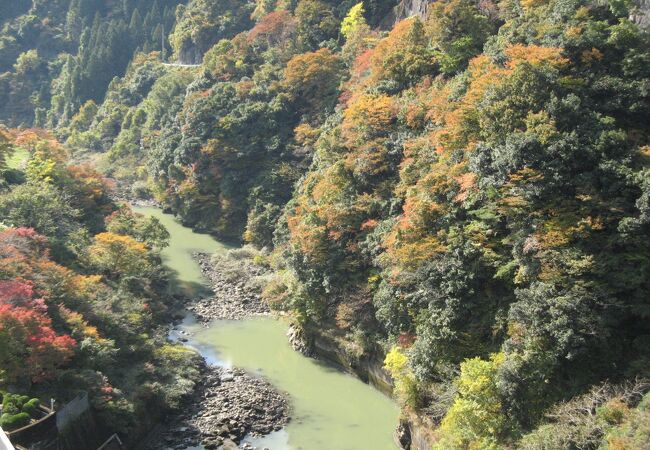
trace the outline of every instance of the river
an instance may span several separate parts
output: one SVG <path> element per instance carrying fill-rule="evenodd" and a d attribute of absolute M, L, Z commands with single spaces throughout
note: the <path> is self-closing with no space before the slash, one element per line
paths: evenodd
<path fill-rule="evenodd" d="M 392 434 L 397 424 L 399 411 L 395 403 L 385 395 L 354 377 L 317 360 L 305 357 L 292 349 L 286 337 L 287 323 L 271 318 L 257 318 L 238 321 L 213 321 L 208 328 L 192 323 L 190 316 L 184 326 L 193 336 L 191 343 L 209 362 L 226 366 L 236 366 L 265 377 L 280 390 L 288 393 L 292 405 L 291 422 L 282 430 L 261 438 L 252 438 L 244 440 L 259 448 L 267 447 L 273 450 L 395 450 Z M 163 262 L 175 275 L 179 284 L 195 292 L 206 285 L 199 267 L 192 257 L 193 252 L 213 253 L 224 251 L 229 247 L 207 235 L 196 233 L 178 223 L 171 215 L 163 214 L 160 209 L 151 207 L 135 207 L 134 211 L 157 217 L 170 232 L 170 244 L 162 253 Z"/>

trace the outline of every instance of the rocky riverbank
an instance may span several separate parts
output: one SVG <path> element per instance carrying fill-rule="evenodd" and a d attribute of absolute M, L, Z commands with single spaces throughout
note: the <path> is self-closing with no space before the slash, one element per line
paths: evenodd
<path fill-rule="evenodd" d="M 199 322 L 206 323 L 216 319 L 239 320 L 250 317 L 271 314 L 268 305 L 261 299 L 259 287 L 249 281 L 261 276 L 265 273 L 265 268 L 243 261 L 237 265 L 237 274 L 227 273 L 215 267 L 209 255 L 203 254 L 197 254 L 196 259 L 200 266 L 203 273 L 210 282 L 210 286 L 213 291 L 213 295 L 188 304 L 187 309 L 193 312 Z"/>
<path fill-rule="evenodd" d="M 266 435 L 285 426 L 290 421 L 290 410 L 287 396 L 279 392 L 266 380 L 249 374 L 239 368 L 226 368 L 218 366 L 204 366 L 202 380 L 192 396 L 188 399 L 182 412 L 169 418 L 159 429 L 152 440 L 142 448 L 148 450 L 161 449 L 184 450 L 190 447 L 201 445 L 206 449 L 253 449 L 251 445 L 241 442 L 245 437 Z M 239 320 L 254 316 L 270 314 L 270 310 L 261 299 L 259 290 L 250 281 L 264 274 L 264 269 L 245 260 L 236 263 L 237 274 L 233 273 L 222 266 L 216 266 L 208 254 L 196 254 L 196 259 L 213 292 L 209 297 L 194 299 L 185 304 L 185 309 L 191 312 L 201 324 L 205 324 L 218 319 Z M 184 330 L 176 328 L 180 337 L 181 342 L 191 341 L 191 335 Z M 180 321 L 184 315 L 180 314 L 175 318 Z"/>
<path fill-rule="evenodd" d="M 177 450 L 184 450 L 189 447 L 201 445 L 206 449 L 223 449 L 236 448 L 247 435 L 258 436 L 267 434 L 280 429 L 289 422 L 289 406 L 287 398 L 276 390 L 271 384 L 264 380 L 250 375 L 240 369 L 210 366 L 205 367 L 203 381 L 186 405 L 186 409 L 178 415 L 169 418 L 163 425 L 164 430 L 158 434 L 155 440 L 146 445 L 145 450 L 158 450 L 162 448 Z M 253 449 L 249 444 L 243 444 L 240 448 Z"/>

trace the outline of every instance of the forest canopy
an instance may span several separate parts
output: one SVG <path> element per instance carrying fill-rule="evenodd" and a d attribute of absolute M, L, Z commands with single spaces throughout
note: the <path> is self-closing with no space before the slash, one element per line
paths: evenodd
<path fill-rule="evenodd" d="M 0 335 L 6 322 L 28 334 L 37 323 L 49 347 L 45 359 L 14 335 L 15 345 L 36 358 L 30 368 L 17 369 L 15 354 L 0 354 L 1 380 L 21 379 L 26 388 L 57 376 L 81 379 L 90 390 L 132 383 L 131 374 L 110 371 L 137 344 L 141 363 L 161 366 L 134 392 L 106 400 L 105 410 L 127 422 L 141 398 L 153 397 L 171 408 L 178 397 L 162 395 L 156 380 L 192 379 L 191 369 L 173 368 L 172 349 L 157 349 L 155 337 L 140 338 L 165 308 L 160 290 L 166 281 L 157 254 L 167 240 L 163 230 L 114 202 L 113 186 L 121 197 L 153 200 L 193 228 L 264 249 L 274 273 L 262 296 L 273 306 L 290 314 L 300 327 L 336 328 L 362 354 L 383 353 L 405 415 L 418 414 L 433 424 L 436 449 L 644 448 L 650 446 L 647 429 L 650 350 L 650 37 L 646 26 L 647 8 L 629 1 L 543 0 L 441 0 L 429 3 L 425 14 L 401 17 L 405 2 L 382 0 L 261 0 L 245 2 L 213 0 L 126 0 L 117 4 L 75 0 L 52 2 L 34 0 L 0 7 L 0 121 L 9 126 L 0 133 L 0 221 L 6 226 L 0 238 L 0 281 L 20 293 L 0 302 Z M 93 358 L 102 369 L 90 375 L 85 369 Z M 116 317 L 111 304 L 125 308 Z"/>

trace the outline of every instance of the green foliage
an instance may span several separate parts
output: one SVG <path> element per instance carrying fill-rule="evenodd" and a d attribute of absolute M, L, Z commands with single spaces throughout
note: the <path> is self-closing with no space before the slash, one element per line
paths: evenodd
<path fill-rule="evenodd" d="M 14 150 L 13 146 L 11 145 L 10 140 L 6 137 L 4 133 L 0 133 L 0 170 L 6 169 L 9 165 L 8 161 L 9 157 L 13 154 Z"/>
<path fill-rule="evenodd" d="M 621 449 L 644 448 L 647 444 L 647 428 L 640 424 L 647 419 L 647 394 L 643 394 L 647 388 L 641 383 L 625 383 L 621 385 L 596 385 L 587 393 L 577 396 L 566 402 L 553 406 L 546 415 L 553 420 L 524 435 L 516 447 L 525 450 L 540 450 L 560 448 L 582 448 Z"/>
<path fill-rule="evenodd" d="M 7 413 L 3 413 L 0 417 L 0 427 L 8 431 L 11 431 L 16 429 L 21 428 L 29 424 L 30 420 L 29 414 L 25 412 L 21 412 L 13 415 Z"/>
<path fill-rule="evenodd" d="M 81 106 L 91 99 L 100 104 L 112 77 L 122 75 L 136 49 L 149 52 L 162 49 L 163 54 L 168 53 L 170 48 L 163 31 L 169 34 L 174 24 L 174 9 L 179 0 L 136 0 L 132 2 L 114 2 L 109 5 L 75 0 L 62 2 L 36 2 L 31 8 L 13 7 L 0 33 L 0 98 L 5 106 L 0 114 L 0 120 L 11 125 L 51 125 L 67 124 Z"/>
<path fill-rule="evenodd" d="M 231 37 L 251 26 L 250 16 L 252 11 L 252 2 L 241 2 L 234 0 L 223 1 L 219 0 L 194 0 L 187 5 L 180 6 L 176 11 L 176 25 L 173 32 L 169 38 L 176 59 L 185 63 L 200 63 L 205 52 L 221 39 Z"/>
<path fill-rule="evenodd" d="M 141 242 L 146 244 L 149 248 L 160 250 L 168 246 L 170 234 L 158 219 L 152 216 L 148 217 L 132 212 L 125 205 L 121 209 L 111 215 L 108 220 L 107 231 L 114 234 L 129 235 Z"/>
<path fill-rule="evenodd" d="M 70 6 L 11 7 L 0 41 L 0 99 L 6 107 L 0 117 L 12 123 L 47 123 L 65 138 L 76 158 L 93 160 L 128 193 L 154 197 L 189 226 L 270 249 L 275 273 L 262 293 L 274 308 L 292 313 L 300 323 L 323 327 L 337 324 L 349 339 L 400 345 L 386 359 L 405 404 L 437 420 L 444 418 L 438 433 L 441 448 L 588 448 L 645 445 L 642 409 L 632 400 L 587 402 L 590 414 L 580 414 L 583 394 L 604 381 L 648 376 L 648 284 L 650 267 L 649 98 L 650 37 L 631 20 L 628 2 L 547 1 L 481 2 L 450 0 L 430 3 L 428 17 L 403 20 L 386 33 L 376 29 L 395 1 L 337 2 L 321 0 L 236 2 L 215 0 L 193 0 L 171 12 L 174 0 L 154 5 L 142 0 L 119 6 L 70 1 Z M 71 311 L 89 302 L 114 319 L 109 326 L 85 310 L 67 318 L 78 329 L 110 330 L 108 342 L 82 333 L 82 356 L 108 369 L 130 345 L 134 334 L 146 328 L 162 305 L 149 313 L 141 306 L 162 280 L 155 253 L 168 239 L 159 225 L 122 210 L 105 220 L 114 209 L 100 176 L 86 169 L 66 167 L 64 151 L 34 143 L 38 132 L 17 133 L 16 146 L 30 150 L 25 183 L 12 171 L 0 203 L 3 224 L 35 226 L 52 241 L 58 259 L 65 246 L 67 263 L 104 274 L 104 301 L 62 296 Z M 114 420 L 128 427 L 135 401 L 117 396 L 102 406 Z M 175 61 L 204 64 L 189 68 L 160 64 L 159 41 L 177 20 L 170 39 Z M 140 387 L 143 398 L 175 405 L 180 394 L 165 395 L 151 379 Z M 103 382 L 86 372 L 74 375 L 99 392 Z M 240 261 L 221 262 L 233 277 L 242 274 Z M 42 46 L 32 45 L 43 36 L 55 36 Z M 165 368 L 175 358 L 157 355 Z M 457 396 L 450 383 L 460 373 Z M 191 383 L 178 381 L 179 391 L 186 392 Z"/>
<path fill-rule="evenodd" d="M 395 391 L 399 399 L 406 405 L 412 408 L 417 408 L 420 404 L 420 399 L 418 389 L 418 385 L 412 372 L 408 366 L 408 359 L 406 355 L 400 351 L 397 347 L 393 347 L 386 355 L 384 362 L 384 367 L 391 375 L 395 384 Z"/>
<path fill-rule="evenodd" d="M 38 411 L 38 407 L 40 403 L 37 398 L 30 398 L 27 396 L 15 394 L 5 393 L 2 399 L 2 414 L 0 417 L 0 427 L 7 431 L 11 431 L 29 424 L 31 419 L 39 419 Z"/>
<path fill-rule="evenodd" d="M 341 24 L 341 34 L 347 39 L 360 27 L 367 25 L 364 16 L 364 6 L 362 1 L 351 8 Z"/>
<path fill-rule="evenodd" d="M 52 240 L 52 244 L 60 255 L 72 251 L 78 240 L 83 238 L 77 221 L 80 217 L 80 211 L 71 207 L 64 194 L 50 184 L 34 182 L 30 182 L 16 187 L 7 195 L 0 197 L 0 214 L 6 224 L 16 227 L 28 227 L 33 228 Z"/>
<path fill-rule="evenodd" d="M 318 48 L 325 42 L 336 37 L 339 30 L 339 24 L 330 5 L 325 2 L 318 0 L 299 0 L 296 7 L 295 14 L 298 23 L 297 30 L 298 43 L 303 50 L 308 50 Z"/>
<path fill-rule="evenodd" d="M 38 418 L 37 413 L 38 409 L 40 405 L 40 401 L 36 398 L 33 398 L 23 404 L 22 408 L 22 412 L 24 412 L 28 414 L 33 418 Z"/>
<path fill-rule="evenodd" d="M 497 449 L 501 447 L 497 444 L 508 434 L 508 423 L 507 418 L 503 411 L 497 386 L 497 373 L 505 358 L 504 354 L 493 354 L 488 362 L 475 357 L 460 364 L 461 372 L 458 382 L 458 395 L 441 424 L 439 431 L 441 438 L 434 446 L 435 449 L 462 449 L 467 448 L 490 449 Z"/>
<path fill-rule="evenodd" d="M 464 0 L 453 0 L 449 1 L 435 2 L 428 11 L 427 30 L 433 44 L 438 50 L 437 56 L 443 73 L 452 74 L 466 68 L 470 59 L 481 52 L 486 41 L 494 31 L 494 25 L 480 9 L 476 3 Z"/>
<path fill-rule="evenodd" d="M 620 449 L 626 449 L 645 448 L 650 445 L 650 428 L 648 424 L 650 423 L 650 393 L 645 395 L 636 409 L 629 411 L 625 408 L 616 414 L 616 420 L 609 422 L 616 426 L 609 430 L 604 438 L 600 448 L 609 450 Z"/>
<path fill-rule="evenodd" d="M 169 235 L 159 222 L 136 215 L 123 208 L 110 215 L 117 207 L 107 195 L 107 185 L 99 174 L 87 166 L 71 166 L 61 146 L 42 130 L 10 130 L 5 134 L 11 145 L 29 149 L 39 160 L 26 168 L 32 180 L 10 185 L 0 193 L 0 214 L 6 222 L 0 229 L 0 341 L 0 386 L 22 387 L 28 393 L 64 401 L 73 397 L 81 390 L 86 391 L 100 420 L 112 431 L 126 432 L 136 436 L 143 431 L 139 426 L 143 420 L 156 419 L 146 407 L 155 404 L 161 415 L 173 409 L 192 391 L 199 376 L 197 355 L 166 343 L 161 326 L 168 321 L 168 276 L 160 265 L 160 258 L 152 249 L 163 248 Z M 3 393 L 2 426 L 12 430 L 38 417 L 38 400 Z M 163 348 L 174 356 L 157 353 Z M 104 232 L 106 224 L 115 232 Z"/>

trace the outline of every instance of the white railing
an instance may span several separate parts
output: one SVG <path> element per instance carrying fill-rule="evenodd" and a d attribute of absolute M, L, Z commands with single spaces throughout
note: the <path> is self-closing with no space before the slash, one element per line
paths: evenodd
<path fill-rule="evenodd" d="M 15 450 L 14 447 L 9 440 L 7 436 L 1 427 L 0 428 L 0 450 Z"/>

